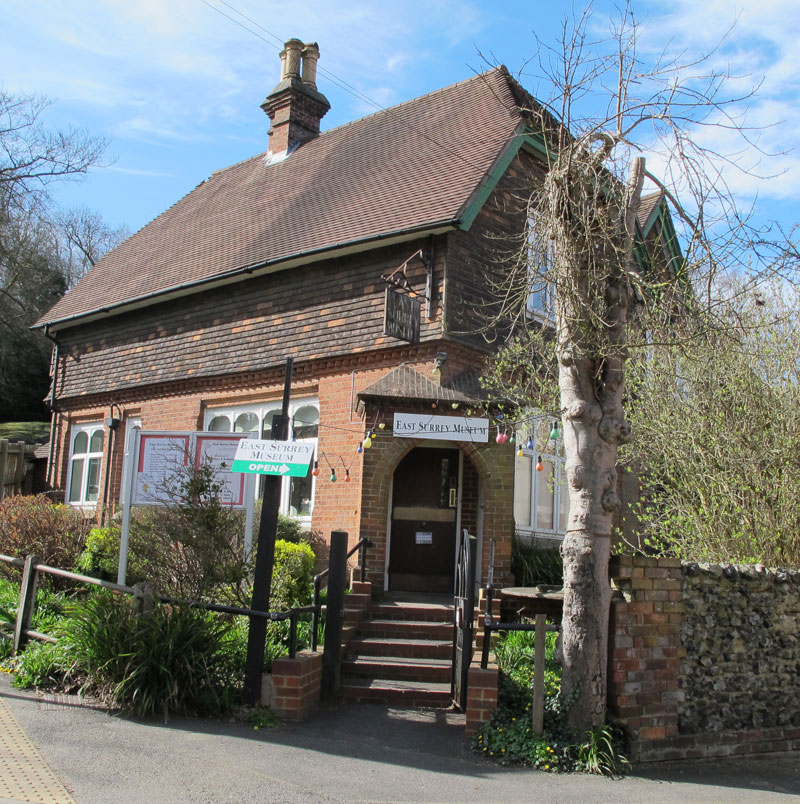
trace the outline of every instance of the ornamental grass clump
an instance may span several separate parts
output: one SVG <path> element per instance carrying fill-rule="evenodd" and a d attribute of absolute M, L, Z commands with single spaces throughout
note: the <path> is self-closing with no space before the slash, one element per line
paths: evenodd
<path fill-rule="evenodd" d="M 139 613 L 139 601 L 103 592 L 76 606 L 62 623 L 61 630 L 70 664 L 70 674 L 79 679 L 81 691 L 95 696 L 110 706 L 140 717 L 163 715 L 165 723 L 171 714 L 200 715 L 226 713 L 238 702 L 239 682 L 236 673 L 237 662 L 229 635 L 231 625 L 207 612 L 185 606 L 155 605 L 151 611 Z"/>

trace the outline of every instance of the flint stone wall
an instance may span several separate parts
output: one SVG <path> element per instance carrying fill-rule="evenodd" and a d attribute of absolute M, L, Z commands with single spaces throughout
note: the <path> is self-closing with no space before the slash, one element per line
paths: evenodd
<path fill-rule="evenodd" d="M 640 761 L 703 758 L 800 750 L 800 572 L 768 569 L 760 565 L 750 566 L 684 564 L 675 559 L 638 556 L 614 556 L 609 567 L 616 594 L 611 606 L 608 705 L 609 719 L 623 727 L 629 738 L 629 758 Z"/>
<path fill-rule="evenodd" d="M 683 616 L 680 632 L 683 655 L 680 665 L 679 686 L 683 694 L 678 710 L 679 733 L 688 734 L 793 726 L 800 726 L 800 573 L 794 571 L 770 570 L 760 565 L 751 566 L 688 564 L 682 567 Z"/>

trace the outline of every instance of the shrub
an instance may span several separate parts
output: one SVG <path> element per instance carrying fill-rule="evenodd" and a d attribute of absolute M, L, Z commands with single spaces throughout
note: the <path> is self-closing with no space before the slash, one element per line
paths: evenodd
<path fill-rule="evenodd" d="M 163 714 L 165 722 L 171 714 L 211 714 L 229 711 L 237 700 L 238 690 L 236 680 L 237 661 L 231 650 L 230 624 L 206 612 L 186 606 L 156 606 L 149 613 L 139 614 L 137 600 L 101 593 L 74 607 L 61 627 L 71 674 L 82 677 L 82 690 L 96 695 L 108 704 L 141 717 Z"/>
<path fill-rule="evenodd" d="M 311 601 L 314 563 L 314 554 L 309 544 L 296 544 L 279 540 L 275 543 L 275 560 L 271 590 L 270 607 L 272 611 L 284 610 L 292 607 L 308 605 Z"/>
<path fill-rule="evenodd" d="M 24 557 L 31 554 L 37 555 L 41 563 L 62 568 L 74 567 L 83 549 L 92 523 L 78 510 L 67 505 L 55 504 L 43 495 L 33 496 L 20 496 L 7 497 L 0 502 L 0 553 L 18 557 Z M 51 576 L 42 576 L 42 582 L 62 587 L 71 583 Z M 1 564 L 3 573 L 18 575 L 20 571 Z"/>
<path fill-rule="evenodd" d="M 283 541 L 297 543 L 310 541 L 311 535 L 309 531 L 304 530 L 300 522 L 294 517 L 284 515 L 279 513 L 278 517 L 276 538 Z"/>

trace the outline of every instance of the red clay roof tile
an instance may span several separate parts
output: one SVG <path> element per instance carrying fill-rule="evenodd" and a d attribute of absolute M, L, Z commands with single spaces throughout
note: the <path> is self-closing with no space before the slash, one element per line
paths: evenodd
<path fill-rule="evenodd" d="M 503 67 L 325 132 L 299 148 L 284 161 L 267 165 L 264 153 L 219 171 L 101 260 L 39 323 L 62 321 L 195 283 L 216 279 L 249 266 L 258 266 L 369 239 L 456 221 L 504 148 L 519 129 L 522 117 L 516 106 L 519 90 Z"/>

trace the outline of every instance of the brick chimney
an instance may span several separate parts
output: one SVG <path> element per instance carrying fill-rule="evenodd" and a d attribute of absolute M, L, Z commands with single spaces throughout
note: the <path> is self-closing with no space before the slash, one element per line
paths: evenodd
<path fill-rule="evenodd" d="M 317 43 L 304 44 L 301 40 L 293 38 L 287 41 L 281 54 L 281 72 L 280 81 L 260 106 L 272 121 L 269 133 L 269 153 L 274 156 L 288 153 L 296 147 L 319 135 L 321 119 L 330 108 L 329 101 L 316 89 L 316 73 L 319 51 Z"/>

